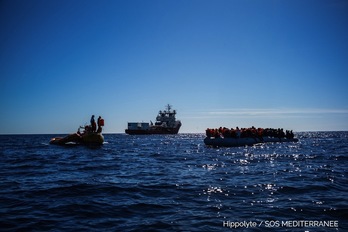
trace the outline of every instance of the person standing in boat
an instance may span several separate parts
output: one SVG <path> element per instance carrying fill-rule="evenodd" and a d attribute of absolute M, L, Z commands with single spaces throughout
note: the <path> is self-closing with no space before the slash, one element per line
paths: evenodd
<path fill-rule="evenodd" d="M 96 123 L 94 117 L 96 116 L 92 115 L 90 122 L 91 124 L 92 132 L 96 132 Z"/>
<path fill-rule="evenodd" d="M 102 126 L 104 126 L 104 119 L 100 118 L 102 117 L 100 115 L 97 120 L 98 130 L 97 128 L 97 133 L 101 133 L 102 131 Z"/>

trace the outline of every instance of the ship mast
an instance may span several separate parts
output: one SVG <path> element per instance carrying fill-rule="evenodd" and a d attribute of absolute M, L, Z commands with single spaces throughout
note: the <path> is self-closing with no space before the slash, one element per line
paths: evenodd
<path fill-rule="evenodd" d="M 168 103 L 166 107 L 168 111 L 168 113 L 169 113 L 171 109 L 171 105 L 169 104 Z"/>

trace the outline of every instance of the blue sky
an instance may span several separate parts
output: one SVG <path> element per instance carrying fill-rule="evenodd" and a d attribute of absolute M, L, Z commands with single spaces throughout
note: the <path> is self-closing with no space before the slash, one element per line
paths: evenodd
<path fill-rule="evenodd" d="M 184 123 L 180 132 L 204 132 L 207 127 L 250 127 L 281 127 L 297 131 L 348 130 L 348 1 L 296 0 L 263 0 L 177 0 L 138 0 L 122 1 L 104 0 L 98 1 L 42 0 L 2 0 L 0 4 L 0 134 L 15 133 L 66 133 L 75 132 L 78 126 L 88 123 L 92 114 L 105 118 L 105 133 L 124 132 L 128 121 L 154 121 L 158 111 L 168 103 L 178 111 L 177 117 Z"/>

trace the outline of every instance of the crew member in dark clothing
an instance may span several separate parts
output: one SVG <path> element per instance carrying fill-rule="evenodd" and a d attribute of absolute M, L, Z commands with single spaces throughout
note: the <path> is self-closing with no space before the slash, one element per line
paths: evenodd
<path fill-rule="evenodd" d="M 92 132 L 96 132 L 96 123 L 94 117 L 96 116 L 92 115 L 90 122 L 91 124 Z"/>
<path fill-rule="evenodd" d="M 101 116 L 99 116 L 97 121 L 98 129 L 97 128 L 97 133 L 101 133 L 102 132 L 102 128 L 103 124 Z"/>

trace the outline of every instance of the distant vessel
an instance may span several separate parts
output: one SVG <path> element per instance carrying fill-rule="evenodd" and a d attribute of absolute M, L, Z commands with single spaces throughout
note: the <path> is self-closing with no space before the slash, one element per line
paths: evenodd
<path fill-rule="evenodd" d="M 286 133 L 280 128 L 276 129 L 272 128 L 254 128 L 256 127 L 238 129 L 240 128 L 232 129 L 234 128 L 229 129 L 225 127 L 221 127 L 218 129 L 212 129 L 208 128 L 206 131 L 206 138 L 204 139 L 204 143 L 209 146 L 220 147 L 228 147 L 247 146 L 251 146 L 255 144 L 263 143 L 288 142 L 298 142 L 298 139 L 294 137 L 293 131 L 287 130 Z"/>
<path fill-rule="evenodd" d="M 136 135 L 159 134 L 176 134 L 178 133 L 181 126 L 182 125 L 180 120 L 176 120 L 176 110 L 172 110 L 170 105 L 168 103 L 165 110 L 163 111 L 160 110 L 157 117 L 154 126 L 152 122 L 151 123 L 137 122 L 128 122 L 128 127 L 125 131 L 125 133 L 132 135 Z"/>

